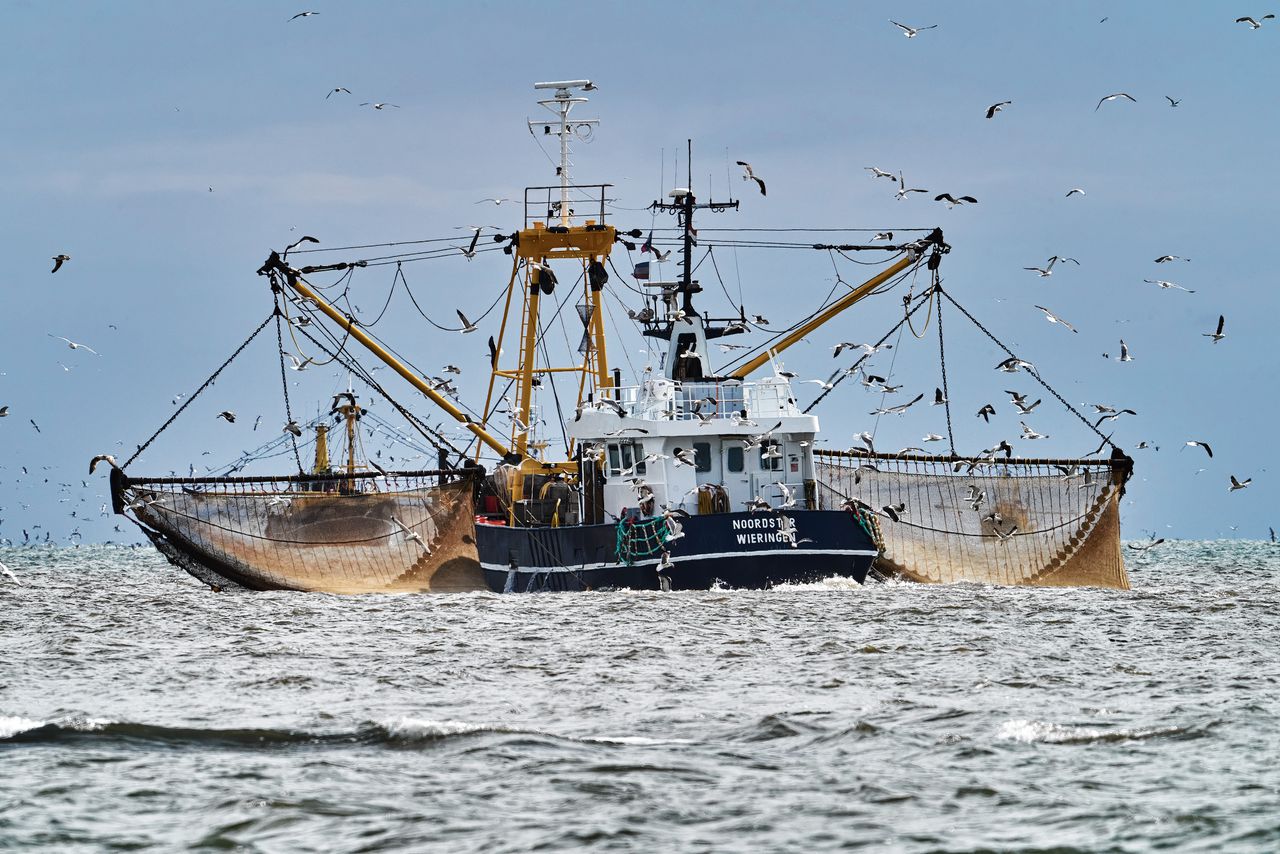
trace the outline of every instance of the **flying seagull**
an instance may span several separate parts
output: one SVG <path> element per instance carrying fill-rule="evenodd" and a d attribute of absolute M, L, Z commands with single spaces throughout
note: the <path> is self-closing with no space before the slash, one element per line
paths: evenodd
<path fill-rule="evenodd" d="M 1064 263 L 1069 262 L 1074 263 L 1079 267 L 1079 261 L 1073 258 L 1056 256 L 1056 255 L 1048 259 L 1046 266 L 1044 268 L 1034 267 L 1025 267 L 1022 269 L 1030 271 L 1037 272 L 1040 277 L 1047 277 L 1052 275 L 1053 266 L 1060 261 Z"/>
<path fill-rule="evenodd" d="M 298 424 L 294 421 L 290 420 L 283 428 L 282 432 L 289 433 L 296 437 L 301 437 L 302 431 Z"/>
<path fill-rule="evenodd" d="M 1136 99 L 1124 92 L 1121 92 L 1106 96 L 1100 99 L 1095 109 L 1096 112 L 1103 103 L 1114 100 L 1118 98 L 1125 98 L 1136 104 Z"/>
<path fill-rule="evenodd" d="M 294 20 L 298 18 L 303 18 L 319 14 L 318 12 L 314 11 L 303 11 L 292 16 L 289 20 L 290 21 Z"/>
<path fill-rule="evenodd" d="M 1079 194 L 1083 196 L 1087 194 L 1085 190 L 1081 188 L 1071 188 L 1066 195 L 1067 199 L 1068 198 L 1075 194 Z"/>
<path fill-rule="evenodd" d="M 376 110 L 382 110 L 386 107 L 400 108 L 399 105 L 383 102 L 362 102 L 359 106 L 371 106 Z"/>
<path fill-rule="evenodd" d="M 50 273 L 56 273 L 65 262 L 71 259 L 71 256 L 64 254 L 60 254 L 52 257 L 52 259 L 55 263 Z"/>
<path fill-rule="evenodd" d="M 1246 488 L 1251 482 L 1253 478 L 1248 478 L 1243 481 L 1238 480 L 1235 475 L 1230 475 L 1230 483 L 1229 492 L 1232 492 Z"/>
<path fill-rule="evenodd" d="M 1013 101 L 1003 101 L 992 105 L 988 108 L 985 115 L 987 119 L 993 118 L 996 114 L 1002 110 L 1004 106 L 1011 105 Z"/>
<path fill-rule="evenodd" d="M 342 93 L 351 94 L 350 90 L 344 87 L 335 87 L 326 94 L 326 100 L 333 94 Z"/>
<path fill-rule="evenodd" d="M 910 407 L 923 398 L 923 393 L 907 403 L 891 407 L 883 408 L 873 411 L 869 414 L 875 415 L 896 414 L 904 414 Z"/>
<path fill-rule="evenodd" d="M 480 204 L 488 202 L 492 203 L 496 206 L 500 206 L 501 203 L 515 201 L 509 198 L 501 197 L 503 198 L 488 198 L 477 201 L 475 204 Z"/>
<path fill-rule="evenodd" d="M 897 177 L 892 173 L 882 170 L 874 166 L 868 166 L 863 169 L 872 172 L 873 178 L 886 178 L 890 180 L 894 180 Z"/>
<path fill-rule="evenodd" d="M 1215 331 L 1210 333 L 1202 333 L 1202 336 L 1211 338 L 1214 344 L 1226 337 L 1224 331 L 1225 318 L 1224 315 L 1220 315 L 1217 326 Z"/>
<path fill-rule="evenodd" d="M 470 333 L 476 331 L 478 327 L 473 323 L 459 310 L 455 310 L 458 317 L 463 324 L 463 328 L 459 331 L 464 334 Z"/>
<path fill-rule="evenodd" d="M 62 336 L 58 336 L 48 333 L 48 337 L 54 337 L 67 343 L 70 349 L 75 350 L 84 349 L 95 355 L 101 355 L 96 351 L 86 345 L 75 342 Z"/>
<path fill-rule="evenodd" d="M 1275 18 L 1275 14 L 1267 14 L 1256 20 L 1250 16 L 1244 16 L 1236 19 L 1235 23 L 1244 23 L 1248 24 L 1251 30 L 1256 30 L 1262 27 L 1261 21 Z"/>
<path fill-rule="evenodd" d="M 913 38 L 921 31 L 938 27 L 936 25 L 932 25 L 921 27 L 909 27 L 890 19 L 890 23 L 891 23 L 903 30 L 906 38 Z"/>
<path fill-rule="evenodd" d="M 1171 109 L 1180 105 L 1181 99 L 1175 99 L 1171 97 L 1166 95 L 1166 99 L 1170 102 Z"/>
<path fill-rule="evenodd" d="M 1194 290 L 1188 289 L 1173 282 L 1162 280 L 1151 280 L 1143 279 L 1144 282 L 1157 285 L 1162 289 L 1175 289 L 1182 290 L 1188 293 L 1195 293 Z"/>
<path fill-rule="evenodd" d="M 89 467 L 89 473 L 93 474 L 97 465 L 101 462 L 106 462 L 113 468 L 119 468 L 115 459 L 111 454 L 100 454 L 91 459 Z"/>
<path fill-rule="evenodd" d="M 948 399 L 945 397 L 941 388 L 935 388 L 935 398 L 932 405 L 943 405 L 948 403 Z"/>
<path fill-rule="evenodd" d="M 1074 333 L 1078 332 L 1074 326 L 1057 316 L 1050 310 L 1042 306 L 1037 305 L 1033 306 L 1043 312 L 1047 321 L 1053 324 L 1060 324 Z"/>
<path fill-rule="evenodd" d="M 1190 447 L 1200 447 L 1206 452 L 1209 458 L 1213 458 L 1213 453 L 1209 444 L 1205 442 L 1194 440 L 1189 440 L 1185 442 L 1185 446 Z"/>
<path fill-rule="evenodd" d="M 737 165 L 742 166 L 746 172 L 743 176 L 743 180 L 753 180 L 757 184 L 762 196 L 767 195 L 765 183 L 762 179 L 755 175 L 751 165 L 745 161 L 736 161 Z"/>
<path fill-rule="evenodd" d="M 908 193 L 927 193 L 927 189 L 915 188 L 906 188 L 901 171 L 898 176 L 899 184 L 899 189 L 895 195 L 897 200 L 902 200 Z"/>
<path fill-rule="evenodd" d="M 893 231 L 886 231 L 884 232 L 877 232 L 871 239 L 871 241 L 886 240 L 893 240 Z"/>
<path fill-rule="evenodd" d="M 1190 261 L 1190 259 L 1181 256 L 1166 254 L 1154 259 L 1154 263 L 1164 263 L 1174 261 Z"/>
<path fill-rule="evenodd" d="M 1123 339 L 1120 339 L 1121 352 L 1117 359 L 1122 362 L 1128 362 L 1134 360 L 1130 353 L 1129 349 Z"/>
<path fill-rule="evenodd" d="M 976 414 L 977 416 L 983 418 L 988 424 L 990 420 L 990 416 L 995 414 L 996 410 L 992 404 L 986 403 Z"/>
<path fill-rule="evenodd" d="M 976 198 L 968 195 L 962 196 L 957 198 L 948 193 L 942 193 L 935 197 L 934 201 L 947 201 L 949 209 L 963 203 L 977 203 Z"/>
<path fill-rule="evenodd" d="M 1010 357 L 997 365 L 996 369 L 1004 372 L 1015 373 L 1021 368 L 1031 372 L 1036 371 L 1033 364 L 1015 357 Z"/>
<path fill-rule="evenodd" d="M 223 419 L 230 423 L 234 423 L 236 419 L 236 415 L 233 411 L 227 410 L 219 413 L 214 417 Z"/>

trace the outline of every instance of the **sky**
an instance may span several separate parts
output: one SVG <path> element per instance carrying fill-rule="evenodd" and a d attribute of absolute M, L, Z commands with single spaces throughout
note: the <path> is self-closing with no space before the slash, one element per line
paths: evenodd
<path fill-rule="evenodd" d="M 692 138 L 696 192 L 742 200 L 739 212 L 702 215 L 700 228 L 942 228 L 953 249 L 942 264 L 943 287 L 1075 405 L 1102 403 L 1136 410 L 1107 428 L 1137 462 L 1122 509 L 1126 536 L 1263 538 L 1280 520 L 1274 454 L 1277 279 L 1270 257 L 1280 189 L 1274 153 L 1280 122 L 1272 81 L 1280 79 L 1280 23 L 1253 30 L 1233 18 L 1266 10 L 1204 3 L 1124 2 L 597 3 L 401 2 L 6 2 L 0 5 L 2 248 L 7 259 L 0 323 L 0 538 L 137 542 L 132 525 L 101 512 L 108 485 L 87 463 L 98 452 L 128 457 L 269 313 L 271 293 L 255 271 L 269 253 L 308 233 L 328 247 L 450 237 L 467 225 L 520 226 L 511 208 L 474 203 L 555 181 L 550 158 L 524 124 L 538 113 L 534 81 L 589 78 L 599 87 L 577 114 L 602 120 L 592 142 L 573 148 L 577 182 L 611 182 L 619 228 L 663 227 L 643 207 L 671 187 L 674 158 Z M 278 435 L 285 421 L 273 329 L 251 346 L 129 470 L 157 476 L 228 461 Z M 971 453 L 1009 437 L 1025 455 L 1074 456 L 1094 449 L 1098 439 L 1051 398 L 1024 420 L 1049 439 L 1026 443 L 1004 388 L 1039 393 L 1029 379 L 992 370 L 1004 355 L 953 310 L 943 314 L 957 447 Z M 782 327 L 802 319 L 834 287 L 872 271 L 812 250 L 724 249 L 714 253 L 730 297 Z M 404 265 L 404 277 L 430 318 L 449 326 L 457 309 L 477 318 L 505 285 L 509 259 L 496 253 Z M 427 325 L 399 291 L 376 331 L 427 372 L 457 363 L 465 401 L 483 404 L 485 337 L 443 332 Z M 874 420 L 879 398 L 848 382 L 816 409 L 829 447 L 849 447 L 856 432 L 875 429 L 879 448 L 918 445 L 926 432 L 946 432 L 937 406 Z M 900 290 L 866 302 L 781 357 L 803 378 L 826 378 L 834 342 L 876 340 L 901 317 Z M 939 385 L 934 328 L 874 360 L 913 396 Z M 295 415 L 310 419 L 348 379 L 330 366 L 290 376 Z M 361 317 L 375 316 L 387 298 L 394 266 L 359 270 L 348 292 Z M 616 345 L 614 364 L 642 368 L 646 343 L 630 333 Z M 729 314 L 730 300 L 703 266 L 704 310 Z M 931 192 L 899 201 L 872 164 Z M 402 383 L 387 388 L 434 424 L 440 419 Z M 1045 279 L 1025 270 L 1055 255 L 1077 258 Z M 762 198 L 732 162 L 747 159 L 769 186 Z M 979 203 L 948 210 L 935 193 L 971 194 Z M 1036 305 L 1048 307 L 1080 331 L 1048 324 Z M 1216 344 L 1204 336 L 1223 314 L 1228 337 Z M 889 19 L 930 29 L 909 40 Z M 987 401 L 999 412 L 990 426 L 973 415 Z M 1228 493 L 1229 475 L 1254 479 L 1248 489 Z M 1161 289 L 1142 280 L 1169 279 L 1195 292 Z M 1013 102 L 989 121 L 984 112 L 997 101 Z M 370 408 L 391 423 L 395 413 L 380 401 Z M 1115 361 L 1123 337 L 1135 359 Z M 215 418 L 225 408 L 240 414 L 234 425 Z M 53 276 L 51 256 L 72 256 Z M 1184 442 L 1210 442 L 1213 458 Z M 1164 253 L 1192 259 L 1155 265 Z M 362 101 L 398 104 L 375 112 Z M 72 350 L 57 335 L 93 348 Z M 359 249 L 332 258 L 372 257 Z"/>

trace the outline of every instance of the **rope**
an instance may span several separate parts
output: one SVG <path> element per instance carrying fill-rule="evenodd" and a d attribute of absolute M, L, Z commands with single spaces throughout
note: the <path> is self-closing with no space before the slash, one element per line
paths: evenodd
<path fill-rule="evenodd" d="M 836 386 L 855 373 L 856 369 L 870 356 L 864 353 L 849 369 L 838 371 L 831 376 L 831 389 L 825 389 L 803 410 L 803 414 L 807 414 L 825 398 Z M 872 346 L 878 348 L 883 344 L 923 305 L 928 292 L 916 297 L 916 305 L 906 312 L 902 320 L 897 323 Z"/>
<path fill-rule="evenodd" d="M 942 390 L 950 450 L 953 457 L 957 455 L 954 438 L 951 407 L 947 375 L 943 329 L 941 301 L 938 299 L 937 314 L 937 323 L 939 347 L 941 374 Z M 931 291 L 936 291 L 937 285 L 936 281 Z M 934 271 L 935 281 L 938 273 Z"/>
<path fill-rule="evenodd" d="M 1040 376 L 1038 371 L 1027 371 L 1039 384 L 1051 394 L 1070 412 L 1074 415 L 1102 440 L 1104 446 L 1109 445 L 1116 451 L 1121 451 L 1110 439 L 1045 381 Z M 978 328 L 1010 357 L 1017 359 L 1016 355 L 989 331 L 947 292 L 941 289 L 939 285 L 933 286 Z"/>
<path fill-rule="evenodd" d="M 279 311 L 277 306 L 273 311 L 233 353 L 170 417 L 151 437 L 147 439 L 121 467 L 122 470 L 126 468 L 140 456 L 160 434 L 166 430 L 196 398 L 200 394 L 215 381 L 218 376 L 248 345 L 269 324 L 274 316 L 278 321 Z"/>
<path fill-rule="evenodd" d="M 277 297 L 275 315 L 280 369 L 284 401 L 286 410 L 287 424 L 292 425 L 294 421 L 291 411 L 291 404 L 289 396 L 281 322 L 282 315 Z M 298 449 L 296 436 L 291 431 L 289 435 L 295 460 L 299 474 L 304 471 Z"/>

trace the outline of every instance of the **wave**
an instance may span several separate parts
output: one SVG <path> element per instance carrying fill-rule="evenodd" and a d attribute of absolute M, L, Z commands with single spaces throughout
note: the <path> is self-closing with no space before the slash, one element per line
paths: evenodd
<path fill-rule="evenodd" d="M 488 735 L 532 737 L 555 741 L 596 745 L 641 746 L 690 742 L 680 739 L 660 739 L 641 736 L 569 736 L 496 724 L 404 717 L 380 723 L 366 723 L 350 730 L 320 731 L 268 728 L 209 728 L 170 726 L 87 718 L 70 718 L 57 721 L 44 721 L 15 716 L 0 716 L 0 748 L 13 745 L 67 744 L 84 742 L 176 748 L 268 749 L 307 746 L 354 746 L 415 747 Z"/>
<path fill-rule="evenodd" d="M 1108 729 L 1092 727 L 1063 725 L 1047 722 L 1018 719 L 1004 721 L 997 733 L 997 739 L 1022 742 L 1064 745 L 1081 745 L 1131 742 L 1165 738 L 1183 739 L 1200 737 L 1206 734 L 1204 730 L 1188 727 L 1175 726 L 1128 729 Z"/>

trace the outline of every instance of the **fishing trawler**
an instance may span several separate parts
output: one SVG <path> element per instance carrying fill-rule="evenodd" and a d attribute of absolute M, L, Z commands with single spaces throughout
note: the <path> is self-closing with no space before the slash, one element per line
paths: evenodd
<path fill-rule="evenodd" d="M 872 570 L 928 582 L 963 578 L 950 544 L 961 541 L 985 580 L 1009 583 L 1125 585 L 1116 518 L 1128 457 L 1099 460 L 1021 460 L 991 452 L 965 457 L 815 451 L 819 419 L 800 407 L 779 355 L 859 301 L 921 269 L 933 275 L 932 288 L 904 299 L 905 320 L 926 303 L 940 311 L 944 296 L 936 272 L 949 247 L 937 228 L 899 244 L 829 247 L 891 256 L 885 267 L 865 282 L 717 371 L 712 368 L 712 342 L 758 330 L 744 315 L 712 318 L 699 303 L 694 261 L 696 212 L 736 210 L 738 202 L 697 199 L 690 179 L 649 208 L 676 217 L 679 276 L 670 282 L 634 275 L 646 289 L 645 308 L 628 314 L 665 355 L 627 383 L 609 361 L 604 314 L 614 247 L 641 239 L 642 229 L 620 230 L 612 221 L 607 184 L 576 184 L 571 179 L 570 141 L 598 124 L 570 115 L 594 84 L 579 80 L 536 84 L 551 118 L 529 122 L 530 132 L 559 140 L 558 183 L 525 188 L 521 228 L 493 240 L 512 259 L 500 323 L 489 342 L 490 374 L 483 408 L 470 412 L 455 399 L 452 383 L 419 373 L 329 298 L 311 277 L 361 268 L 363 260 L 296 266 L 299 242 L 271 255 L 257 272 L 268 279 L 276 306 L 257 331 L 285 324 L 388 399 L 438 451 L 438 469 L 404 472 L 357 465 L 354 448 L 359 409 L 352 391 L 329 412 L 348 432 L 347 465 L 334 469 L 321 454 L 305 473 L 293 434 L 296 475 L 141 479 L 124 473 L 132 459 L 113 473 L 113 500 L 171 560 L 211 584 L 343 592 L 487 589 L 500 592 L 654 589 L 760 588 L 840 577 L 862 582 Z M 455 443 L 397 400 L 350 353 L 358 344 L 461 426 L 471 444 Z M 543 340 L 545 313 L 573 296 L 584 331 L 578 352 L 557 363 Z M 560 423 L 539 397 L 566 375 L 578 386 L 575 412 Z M 968 487 L 981 488 L 992 511 L 983 519 Z M 1059 503 L 1026 500 L 1036 491 L 1070 496 Z M 1072 466 L 1070 475 L 1032 471 L 1044 466 Z M 478 230 L 462 253 L 469 259 L 477 253 Z M 1088 487 L 1054 483 L 1087 476 Z M 546 436 L 562 432 L 564 445 L 555 449 Z M 464 335 L 477 327 L 459 312 Z M 861 360 L 825 388 L 857 372 Z"/>

